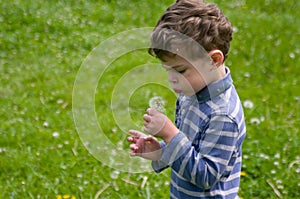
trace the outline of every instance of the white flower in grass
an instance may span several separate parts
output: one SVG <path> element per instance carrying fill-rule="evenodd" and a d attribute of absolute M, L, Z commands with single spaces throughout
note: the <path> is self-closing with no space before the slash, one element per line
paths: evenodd
<path fill-rule="evenodd" d="M 165 113 L 165 102 L 162 97 L 158 96 L 156 96 L 152 97 L 149 101 L 149 107 L 154 109 L 162 113 Z"/>
<path fill-rule="evenodd" d="M 58 138 L 59 137 L 59 133 L 57 132 L 55 132 L 51 135 L 55 138 Z"/>
<path fill-rule="evenodd" d="M 247 108 L 252 109 L 254 106 L 253 102 L 249 100 L 245 100 L 243 104 L 245 108 Z"/>
<path fill-rule="evenodd" d="M 251 118 L 250 121 L 251 124 L 260 124 L 261 123 L 260 119 L 256 118 Z"/>
<path fill-rule="evenodd" d="M 117 179 L 120 173 L 118 170 L 115 170 L 110 173 L 110 177 L 113 179 Z"/>
<path fill-rule="evenodd" d="M 49 123 L 48 122 L 44 122 L 43 125 L 43 126 L 47 128 L 48 126 L 49 128 Z"/>

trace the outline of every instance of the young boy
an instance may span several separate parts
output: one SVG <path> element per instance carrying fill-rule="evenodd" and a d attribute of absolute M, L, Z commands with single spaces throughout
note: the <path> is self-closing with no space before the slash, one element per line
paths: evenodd
<path fill-rule="evenodd" d="M 178 0 L 165 11 L 158 23 L 151 36 L 152 44 L 148 52 L 162 61 L 163 67 L 168 71 L 168 79 L 173 89 L 178 95 L 176 106 L 176 113 L 175 124 L 163 114 L 153 109 L 149 108 L 144 116 L 144 131 L 152 135 L 148 136 L 134 130 L 128 131 L 132 135 L 127 139 L 130 143 L 131 156 L 139 156 L 151 160 L 153 169 L 158 173 L 170 166 L 171 170 L 170 198 L 238 198 L 238 190 L 240 181 L 241 161 L 242 153 L 241 148 L 246 132 L 242 107 L 232 81 L 229 69 L 223 64 L 227 57 L 232 37 L 232 27 L 229 21 L 215 5 L 196 0 Z M 159 142 L 156 137 L 160 138 L 164 141 Z"/>

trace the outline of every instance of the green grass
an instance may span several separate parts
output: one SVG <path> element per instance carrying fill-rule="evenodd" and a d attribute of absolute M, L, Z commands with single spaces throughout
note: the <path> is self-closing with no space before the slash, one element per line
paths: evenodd
<path fill-rule="evenodd" d="M 96 160 L 84 147 L 76 131 L 72 113 L 72 92 L 75 79 L 82 62 L 92 49 L 101 42 L 120 32 L 134 28 L 154 26 L 160 15 L 172 1 L 100 1 L 87 0 L 83 1 L 23 1 L 14 0 L 1 2 L 0 23 L 0 190 L 0 198 L 55 198 L 59 195 L 67 194 L 78 198 L 93 198 L 98 194 L 99 198 L 167 198 L 169 194 L 169 170 L 165 171 L 161 174 L 147 173 L 132 174 L 123 172 L 115 179 L 110 176 L 114 169 Z M 300 198 L 300 158 L 299 154 L 300 138 L 299 134 L 300 112 L 300 65 L 300 28 L 299 14 L 300 4 L 297 0 L 241 1 L 233 0 L 227 1 L 215 0 L 236 28 L 227 64 L 230 68 L 242 102 L 249 100 L 254 104 L 253 108 L 245 108 L 247 127 L 247 137 L 243 146 L 243 170 L 246 175 L 241 178 L 240 196 L 244 198 Z M 131 67 L 148 62 L 158 63 L 145 52 L 135 52 L 116 60 L 99 82 L 98 90 L 102 95 L 96 94 L 96 110 L 100 124 L 107 136 L 116 143 L 125 137 L 114 120 L 110 108 L 110 102 L 114 85 Z M 158 85 L 147 85 L 138 89 L 129 99 L 130 113 L 137 126 L 141 126 L 141 118 L 150 98 L 155 95 L 160 95 L 167 100 L 167 114 L 172 118 L 175 98 L 168 89 Z M 126 141 L 122 147 L 128 151 Z M 59 137 L 53 137 L 54 132 L 59 133 Z"/>

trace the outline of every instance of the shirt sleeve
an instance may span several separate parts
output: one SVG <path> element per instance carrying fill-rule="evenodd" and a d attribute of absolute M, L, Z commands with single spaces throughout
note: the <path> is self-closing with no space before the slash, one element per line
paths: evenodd
<path fill-rule="evenodd" d="M 190 143 L 189 142 L 185 135 L 181 132 L 179 132 L 172 138 L 171 142 L 167 145 L 163 142 L 161 142 L 162 150 L 162 156 L 161 160 L 157 161 L 152 161 L 152 166 L 155 172 L 159 173 L 170 166 L 174 160 L 178 159 L 178 156 L 183 154 L 183 150 L 185 150 Z M 180 146 L 175 147 L 174 144 L 179 143 L 183 145 L 183 146 L 180 147 Z M 176 148 L 177 152 L 175 153 L 173 153 L 172 149 L 173 149 Z M 172 156 L 175 155 L 174 157 Z"/>
<path fill-rule="evenodd" d="M 156 171 L 160 171 L 169 166 L 179 175 L 186 180 L 204 189 L 208 189 L 221 179 L 221 178 L 228 177 L 233 168 L 238 156 L 237 146 L 238 134 L 238 125 L 229 118 L 230 117 L 220 115 L 222 116 L 213 116 L 210 120 L 205 130 L 197 135 L 196 134 L 192 143 L 183 132 L 179 132 L 171 141 L 168 145 L 164 147 L 161 160 L 153 163 L 153 167 Z"/>

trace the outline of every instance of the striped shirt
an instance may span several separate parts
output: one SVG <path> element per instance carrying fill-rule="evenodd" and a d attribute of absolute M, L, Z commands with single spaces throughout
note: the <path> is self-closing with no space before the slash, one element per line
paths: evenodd
<path fill-rule="evenodd" d="M 166 168 L 171 167 L 171 171 L 170 198 L 203 198 L 223 198 L 230 199 L 238 198 L 237 194 L 239 189 L 241 165 L 242 153 L 242 143 L 246 134 L 246 130 L 242 106 L 232 81 L 229 69 L 226 67 L 226 74 L 224 78 L 209 85 L 193 96 L 189 96 L 179 95 L 176 104 L 176 113 L 175 124 L 180 130 L 167 146 L 162 142 L 163 151 L 161 160 L 152 162 L 152 167 L 156 172 L 160 172 Z"/>

